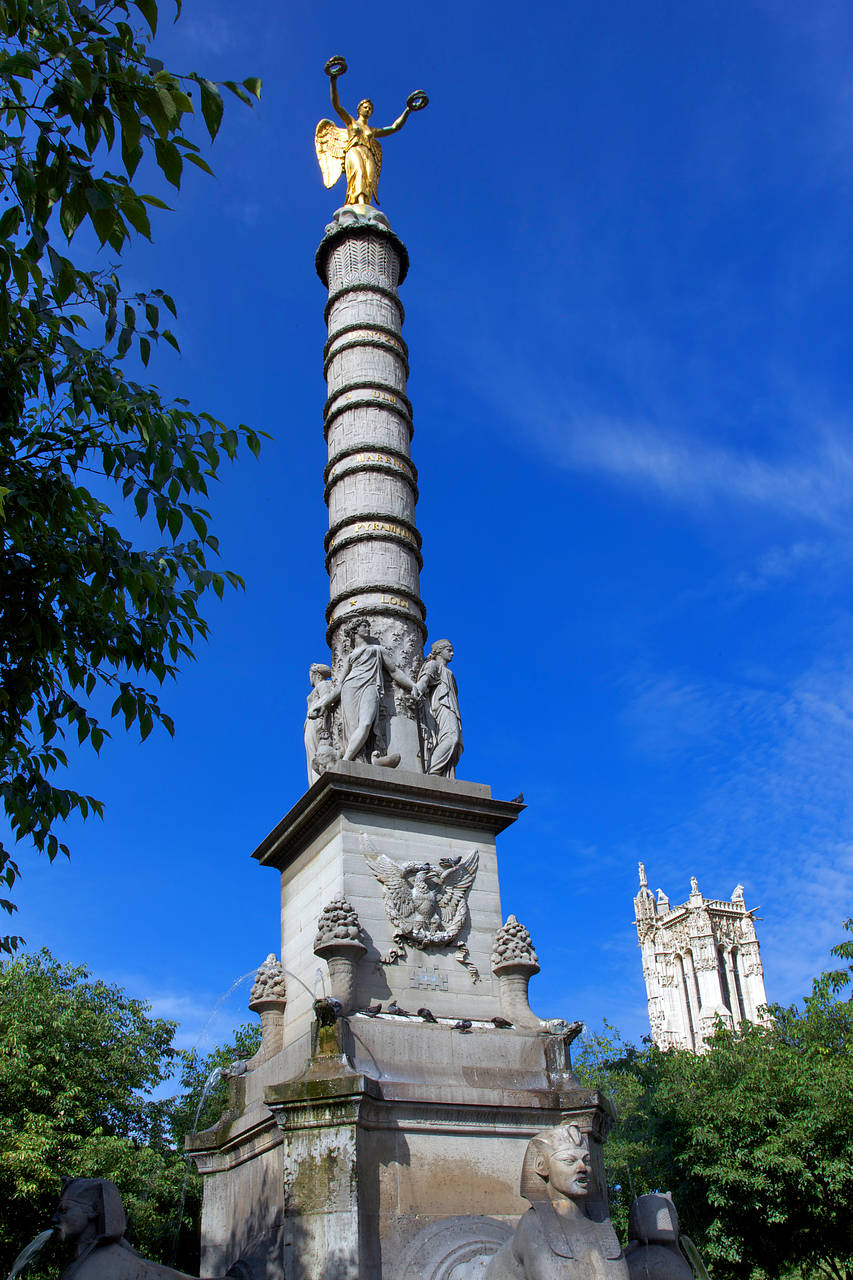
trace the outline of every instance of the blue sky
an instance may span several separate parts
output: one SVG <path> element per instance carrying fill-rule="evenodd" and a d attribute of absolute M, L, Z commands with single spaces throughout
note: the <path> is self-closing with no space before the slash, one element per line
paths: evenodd
<path fill-rule="evenodd" d="M 210 158 L 217 179 L 190 172 L 174 213 L 156 219 L 154 245 L 135 245 L 122 272 L 127 287 L 163 286 L 179 302 L 181 357 L 164 350 L 148 366 L 152 381 L 223 418 L 271 433 L 259 463 L 247 458 L 226 472 L 212 503 L 226 565 L 243 572 L 247 589 L 209 607 L 214 636 L 163 699 L 178 724 L 174 742 L 158 732 L 141 746 L 118 728 L 99 760 L 84 752 L 74 763 L 73 782 L 106 800 L 106 821 L 72 826 L 73 860 L 50 865 L 24 856 L 17 931 L 151 1000 L 157 1012 L 182 1019 L 181 1044 L 204 1043 L 245 1018 L 245 984 L 210 1016 L 218 997 L 278 946 L 278 878 L 248 856 L 305 788 L 302 724 L 309 662 L 324 659 L 323 292 L 312 255 L 343 190 L 325 191 L 313 153 L 313 127 L 329 110 L 324 60 L 341 52 L 350 63 L 340 94 L 350 106 L 369 93 L 380 123 L 391 123 L 412 88 L 427 90 L 431 106 L 386 143 L 380 198 L 413 263 L 404 289 L 425 564 L 421 585 L 433 634 L 452 637 L 467 740 L 460 776 L 489 783 L 500 798 L 523 792 L 530 807 L 500 842 L 503 909 L 529 926 L 543 966 L 530 995 L 541 1015 L 611 1021 L 633 1039 L 649 1029 L 631 906 L 639 858 L 675 902 L 686 898 L 692 873 L 707 896 L 728 896 L 739 880 L 758 914 L 768 996 L 785 1002 L 800 996 L 840 935 L 853 884 L 853 614 L 850 596 L 853 454 L 850 208 L 853 184 L 853 12 L 845 3 L 631 3 L 447 4 L 379 8 L 187 0 L 180 24 L 163 23 L 158 50 L 170 67 L 220 78 L 264 77 L 263 102 L 252 112 L 233 102 Z"/>

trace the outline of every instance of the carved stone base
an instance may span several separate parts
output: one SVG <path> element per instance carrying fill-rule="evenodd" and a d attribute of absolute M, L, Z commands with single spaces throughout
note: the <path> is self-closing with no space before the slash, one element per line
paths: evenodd
<path fill-rule="evenodd" d="M 493 799 L 488 786 L 343 761 L 324 773 L 254 853 L 258 860 L 281 874 L 282 956 L 288 991 L 281 1051 L 232 1082 L 232 1104 L 221 1126 L 193 1137 L 192 1150 L 204 1179 L 202 1274 L 219 1275 L 250 1226 L 284 1215 L 283 1280 L 463 1280 L 474 1280 L 526 1207 L 517 1190 L 526 1143 L 535 1132 L 571 1118 L 589 1135 L 594 1174 L 604 1186 L 600 1144 L 610 1113 L 600 1094 L 580 1088 L 571 1075 L 567 1036 L 544 1034 L 526 999 L 531 962 L 519 973 L 494 975 L 491 956 L 502 921 L 495 839 L 524 806 Z M 420 925 L 410 923 L 401 941 L 386 908 L 386 887 L 369 866 L 364 849 L 397 865 L 414 864 L 428 879 L 409 879 Z M 417 945 L 419 937 L 438 930 L 432 897 L 435 885 L 466 881 L 467 914 L 450 941 Z M 313 996 L 323 989 L 340 1001 L 348 1016 L 318 1028 Z M 358 921 L 358 941 L 344 953 L 347 912 Z M 505 1012 L 508 984 L 515 1025 L 507 1028 Z M 501 963 L 520 962 L 500 947 Z"/>
<path fill-rule="evenodd" d="M 444 1280 L 477 1275 L 508 1236 L 526 1205 L 519 1195 L 519 1171 L 528 1139 L 541 1128 L 573 1120 L 588 1137 L 595 1181 L 603 1188 L 602 1140 L 610 1122 L 609 1104 L 598 1092 L 580 1088 L 561 1068 L 559 1037 L 482 1027 L 462 1036 L 445 1025 L 357 1015 L 318 1030 L 312 1057 L 294 1077 L 263 1085 L 274 1064 L 243 1078 L 243 1111 L 215 1130 L 195 1136 L 194 1153 L 205 1180 L 205 1229 L 202 1271 L 212 1275 L 233 1245 L 228 1232 L 228 1217 L 249 1213 L 264 1222 L 284 1213 L 283 1280 L 414 1280 L 415 1276 Z M 399 1063 L 396 1079 L 376 1078 L 371 1068 L 378 1058 Z M 286 1053 L 277 1066 L 287 1069 Z"/>

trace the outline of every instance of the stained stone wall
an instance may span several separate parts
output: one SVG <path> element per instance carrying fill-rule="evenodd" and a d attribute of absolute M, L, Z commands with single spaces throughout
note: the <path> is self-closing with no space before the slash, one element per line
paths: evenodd
<path fill-rule="evenodd" d="M 766 1002 L 763 972 L 753 915 L 745 906 L 742 886 L 738 885 L 729 900 L 705 899 L 694 877 L 691 881 L 691 893 L 686 903 L 672 906 L 667 895 L 659 888 L 656 898 L 648 888 L 644 865 L 640 864 L 640 889 L 634 900 L 639 945 L 641 949 L 653 1040 L 661 1047 L 679 1047 L 702 1053 L 706 1038 L 712 1033 L 718 1017 L 728 1026 L 736 1026 L 745 1019 L 758 1024 L 767 1021 L 762 1009 Z"/>

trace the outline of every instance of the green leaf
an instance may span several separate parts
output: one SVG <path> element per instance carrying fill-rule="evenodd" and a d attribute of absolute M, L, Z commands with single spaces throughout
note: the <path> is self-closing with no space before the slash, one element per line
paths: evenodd
<path fill-rule="evenodd" d="M 145 19 L 151 31 L 152 36 L 156 36 L 158 13 L 156 0 L 133 0 L 139 10 Z"/>
<path fill-rule="evenodd" d="M 0 239 L 7 239 L 16 233 L 22 220 L 22 214 L 20 209 L 15 207 L 6 210 L 0 218 Z"/>
<path fill-rule="evenodd" d="M 136 231 L 150 241 L 152 237 L 150 223 L 145 207 L 141 200 L 129 199 L 122 204 L 122 211 L 126 219 Z"/>
<path fill-rule="evenodd" d="M 168 211 L 172 211 L 172 208 L 161 199 L 155 196 L 147 194 L 140 195 L 140 199 L 153 207 Z"/>
<path fill-rule="evenodd" d="M 212 141 L 216 136 L 222 120 L 224 105 L 218 87 L 210 80 L 199 77 L 198 81 L 201 93 L 201 102 L 202 114 Z"/>
<path fill-rule="evenodd" d="M 246 79 L 242 83 L 246 90 L 258 100 L 261 99 L 262 82 L 260 78 L 251 77 Z"/>
<path fill-rule="evenodd" d="M 229 90 L 243 102 L 248 105 L 252 105 L 252 100 L 250 96 L 242 87 L 232 80 L 227 80 L 223 82 Z"/>
<path fill-rule="evenodd" d="M 211 176 L 215 176 L 213 170 L 209 165 L 202 157 L 192 153 L 185 153 L 185 159 Z"/>
<path fill-rule="evenodd" d="M 183 164 L 183 157 L 177 147 L 170 141 L 158 138 L 154 142 L 155 152 L 158 164 L 168 181 L 178 189 L 180 185 Z"/>

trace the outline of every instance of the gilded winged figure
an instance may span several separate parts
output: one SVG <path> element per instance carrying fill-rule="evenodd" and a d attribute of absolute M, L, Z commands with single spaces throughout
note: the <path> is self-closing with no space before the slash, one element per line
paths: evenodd
<path fill-rule="evenodd" d="M 370 848 L 366 836 L 362 836 L 362 851 L 371 871 L 384 887 L 383 902 L 396 937 L 407 940 L 415 946 L 448 945 L 456 939 L 464 925 L 467 913 L 467 895 L 477 873 L 479 856 L 477 848 L 465 857 L 443 858 L 436 864 L 425 862 L 398 863 Z"/>
<path fill-rule="evenodd" d="M 388 127 L 374 127 L 369 122 L 374 108 L 371 100 L 365 99 L 358 103 L 356 117 L 351 116 L 340 103 L 336 80 L 348 69 L 343 57 L 334 57 L 326 63 L 325 70 L 330 79 L 332 105 L 345 127 L 341 129 L 328 119 L 320 120 L 315 132 L 315 147 L 325 186 L 331 188 L 342 174 L 346 175 L 347 187 L 345 203 L 351 205 L 379 203 L 377 191 L 382 162 L 382 150 L 379 139 L 399 131 L 403 127 L 411 112 L 423 109 L 428 103 L 427 95 L 419 90 L 409 95 L 403 113 Z"/>

